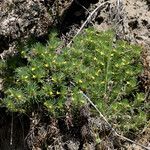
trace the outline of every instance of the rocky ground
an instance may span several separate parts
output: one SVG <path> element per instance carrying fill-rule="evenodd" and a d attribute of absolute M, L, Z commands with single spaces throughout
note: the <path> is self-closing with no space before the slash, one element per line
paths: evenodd
<path fill-rule="evenodd" d="M 74 126 L 69 130 L 63 126 L 64 122 L 60 120 L 55 120 L 46 117 L 42 118 L 43 114 L 33 113 L 31 117 L 24 116 L 20 116 L 17 114 L 8 113 L 4 108 L 0 108 L 0 150 L 6 150 L 12 149 L 19 150 L 28 149 L 39 150 L 43 142 L 48 141 L 49 150 L 55 149 L 62 150 L 83 150 L 120 149 L 130 149 L 141 150 L 143 149 L 135 144 L 128 143 L 124 141 L 120 141 L 118 138 L 113 136 L 113 132 L 110 135 L 110 131 L 100 118 L 87 117 L 88 112 L 84 107 L 83 111 L 87 113 L 80 112 L 78 120 L 85 120 L 78 123 L 74 120 Z M 60 31 L 60 38 L 64 40 L 66 45 L 76 33 L 93 10 L 99 5 L 98 0 L 33 0 L 35 1 L 27 0 L 0 0 L 0 58 L 5 61 L 8 57 L 12 57 L 18 53 L 17 49 L 20 43 L 25 43 L 34 37 L 41 42 L 45 42 L 51 29 L 55 27 Z M 143 46 L 143 51 L 142 55 L 144 67 L 141 79 L 142 78 L 143 86 L 147 95 L 147 102 L 149 102 L 150 69 L 150 0 L 128 0 L 124 1 L 114 0 L 100 0 L 100 3 L 106 2 L 91 18 L 88 25 L 84 26 L 92 25 L 101 30 L 105 30 L 113 27 L 116 32 L 116 38 L 124 39 L 132 43 L 137 43 Z M 85 139 L 91 140 L 94 136 L 91 124 L 94 124 L 99 130 L 103 125 L 106 133 L 100 145 L 98 145 L 91 141 L 89 145 Z M 146 146 L 150 146 L 150 123 L 134 140 Z M 2 90 L 2 79 L 0 76 L 0 90 Z M 0 94 L 2 98 L 2 91 Z M 12 128 L 14 129 L 12 134 Z"/>

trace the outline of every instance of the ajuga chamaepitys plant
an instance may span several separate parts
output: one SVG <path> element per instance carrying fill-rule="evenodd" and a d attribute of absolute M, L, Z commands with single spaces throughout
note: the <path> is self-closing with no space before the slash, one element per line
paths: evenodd
<path fill-rule="evenodd" d="M 128 44 L 126 41 L 119 41 L 113 42 L 113 31 L 99 32 L 91 28 L 85 30 L 83 34 L 75 38 L 74 42 L 70 48 L 63 48 L 61 54 L 57 54 L 56 50 L 60 43 L 60 42 L 55 33 L 51 34 L 46 46 L 39 43 L 35 44 L 29 49 L 23 49 L 21 53 L 22 58 L 27 58 L 27 65 L 22 67 L 17 67 L 14 71 L 14 75 L 9 86 L 5 87 L 5 98 L 1 101 L 9 110 L 22 112 L 27 111 L 36 104 L 43 105 L 51 114 L 59 115 L 65 113 L 65 109 L 66 101 L 70 100 L 72 109 L 74 109 L 84 104 L 85 100 L 80 91 L 82 91 L 87 94 L 104 115 L 110 120 L 111 120 L 119 126 L 126 130 L 138 128 L 145 123 L 147 119 L 146 112 L 147 107 L 145 107 L 144 100 L 144 94 L 138 92 L 138 84 L 137 77 L 141 71 L 140 55 L 141 49 L 137 46 Z M 126 123 L 128 119 L 129 123 Z"/>

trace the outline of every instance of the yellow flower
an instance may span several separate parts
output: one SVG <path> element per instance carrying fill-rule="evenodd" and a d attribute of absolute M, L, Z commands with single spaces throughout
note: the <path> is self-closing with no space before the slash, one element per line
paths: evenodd
<path fill-rule="evenodd" d="M 127 81 L 127 84 L 130 85 L 130 83 L 131 82 Z"/>
<path fill-rule="evenodd" d="M 56 63 L 56 60 L 53 60 L 52 63 Z"/>
<path fill-rule="evenodd" d="M 83 104 L 86 102 L 83 100 L 80 101 L 82 105 Z"/>
<path fill-rule="evenodd" d="M 115 55 L 113 54 L 110 55 L 111 57 Z"/>
<path fill-rule="evenodd" d="M 11 92 L 10 97 L 14 97 L 14 94 L 12 93 Z"/>
<path fill-rule="evenodd" d="M 51 90 L 49 93 L 50 96 L 54 94 L 53 93 Z"/>
<path fill-rule="evenodd" d="M 32 67 L 31 70 L 33 71 L 37 68 L 34 67 Z"/>
<path fill-rule="evenodd" d="M 52 109 L 52 105 L 48 105 L 48 107 L 47 105 L 48 109 Z"/>
<path fill-rule="evenodd" d="M 104 63 L 103 62 L 99 63 L 103 66 L 104 66 Z"/>
<path fill-rule="evenodd" d="M 61 93 L 57 91 L 56 94 L 59 95 Z"/>
<path fill-rule="evenodd" d="M 80 43 L 83 43 L 84 41 L 85 40 L 81 40 Z"/>
<path fill-rule="evenodd" d="M 94 80 L 96 78 L 93 76 L 90 77 Z"/>
<path fill-rule="evenodd" d="M 36 76 L 34 75 L 31 77 L 36 78 Z"/>
<path fill-rule="evenodd" d="M 101 72 L 100 68 L 97 72 L 98 73 L 100 73 Z"/>
<path fill-rule="evenodd" d="M 130 74 L 130 71 L 126 71 L 127 74 Z"/>
<path fill-rule="evenodd" d="M 99 75 L 97 71 L 95 74 L 97 77 Z"/>
<path fill-rule="evenodd" d="M 81 80 L 77 81 L 80 83 L 83 83 L 83 81 Z"/>
<path fill-rule="evenodd" d="M 95 56 L 94 58 L 95 62 L 97 59 Z"/>
<path fill-rule="evenodd" d="M 46 64 L 43 66 L 47 67 L 50 65 Z"/>
<path fill-rule="evenodd" d="M 123 61 L 121 64 L 122 66 L 126 64 L 124 63 Z"/>
<path fill-rule="evenodd" d="M 119 67 L 119 64 L 115 64 L 115 67 Z"/>
<path fill-rule="evenodd" d="M 101 51 L 100 54 L 103 55 L 104 55 L 104 52 Z"/>
<path fill-rule="evenodd" d="M 116 49 L 111 50 L 114 52 L 116 52 Z"/>
<path fill-rule="evenodd" d="M 126 48 L 126 45 L 125 44 L 121 47 Z"/>
<path fill-rule="evenodd" d="M 23 97 L 21 95 L 17 95 L 17 98 L 20 99 Z"/>
<path fill-rule="evenodd" d="M 101 84 L 104 84 L 105 82 L 106 81 L 102 81 Z"/>
<path fill-rule="evenodd" d="M 23 77 L 26 79 L 29 77 L 27 76 Z"/>
<path fill-rule="evenodd" d="M 55 82 L 57 80 L 53 78 L 51 80 Z"/>
<path fill-rule="evenodd" d="M 123 58 L 122 61 L 125 62 L 127 61 Z"/>
<path fill-rule="evenodd" d="M 26 53 L 23 51 L 21 51 L 21 54 L 24 55 Z"/>

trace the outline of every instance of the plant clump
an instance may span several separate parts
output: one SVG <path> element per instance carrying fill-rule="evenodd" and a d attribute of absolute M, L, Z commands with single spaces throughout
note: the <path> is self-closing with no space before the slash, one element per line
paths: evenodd
<path fill-rule="evenodd" d="M 11 79 L 10 84 L 4 88 L 5 96 L 1 103 L 3 103 L 10 111 L 26 112 L 36 105 L 43 105 L 51 115 L 58 117 L 65 114 L 68 109 L 75 110 L 85 104 L 86 100 L 83 95 L 82 92 L 86 94 L 106 117 L 122 130 L 129 131 L 130 129 L 137 130 L 146 123 L 147 119 L 146 111 L 149 109 L 144 102 L 144 94 L 139 92 L 137 77 L 141 72 L 142 67 L 140 59 L 141 48 L 135 45 L 131 45 L 124 41 L 119 41 L 113 42 L 113 38 L 114 36 L 112 31 L 100 32 L 92 28 L 87 28 L 83 34 L 75 38 L 74 42 L 70 48 L 63 48 L 62 53 L 57 55 L 56 50 L 60 44 L 60 42 L 55 33 L 51 34 L 46 46 L 39 43 L 36 44 L 30 48 L 26 48 L 21 51 L 21 57 L 27 60 L 27 66 L 16 67 L 14 71 L 14 75 Z"/>

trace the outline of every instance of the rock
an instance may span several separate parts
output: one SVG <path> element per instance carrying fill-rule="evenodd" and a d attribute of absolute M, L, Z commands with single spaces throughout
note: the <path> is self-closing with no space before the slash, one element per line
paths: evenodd
<path fill-rule="evenodd" d="M 80 145 L 80 142 L 73 139 L 69 140 L 66 142 L 67 149 L 70 150 L 78 150 Z"/>
<path fill-rule="evenodd" d="M 69 7 L 72 2 L 72 0 L 62 1 L 64 0 L 49 0 L 51 1 L 43 0 L 4 0 L 6 1 L 2 0 L 0 2 L 0 46 L 1 48 L 0 53 L 1 53 L 6 50 L 10 50 L 11 45 L 15 45 L 13 48 L 13 52 L 16 48 L 17 42 L 24 42 L 30 39 L 31 36 L 38 38 L 38 37 L 42 37 L 48 34 L 48 30 L 49 30 L 51 26 L 55 24 L 56 20 L 61 19 L 58 17 L 62 16 L 62 13 Z"/>

